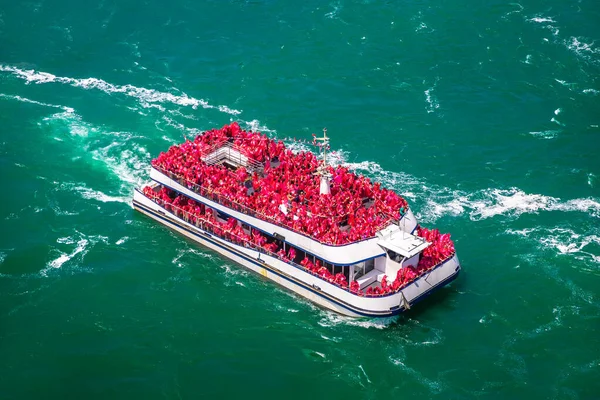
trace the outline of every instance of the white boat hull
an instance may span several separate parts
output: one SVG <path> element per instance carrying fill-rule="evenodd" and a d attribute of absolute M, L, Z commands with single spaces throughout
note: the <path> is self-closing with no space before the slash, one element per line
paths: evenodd
<path fill-rule="evenodd" d="M 378 297 L 367 297 L 359 296 L 309 273 L 303 269 L 247 247 L 235 244 L 207 232 L 177 217 L 136 190 L 134 194 L 133 205 L 135 209 L 177 232 L 265 277 L 321 306 L 347 316 L 356 317 L 387 317 L 398 314 L 434 291 L 444 286 L 457 277 L 460 271 L 460 265 L 456 255 L 396 293 Z"/>

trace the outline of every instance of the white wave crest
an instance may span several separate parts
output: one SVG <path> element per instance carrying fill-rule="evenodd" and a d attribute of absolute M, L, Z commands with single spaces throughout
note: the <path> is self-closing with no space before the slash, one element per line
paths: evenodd
<path fill-rule="evenodd" d="M 199 256 L 203 258 L 213 260 L 217 260 L 217 258 L 210 254 L 199 250 L 194 248 L 185 248 L 177 250 L 177 255 L 173 259 L 171 263 L 181 268 L 185 266 L 183 262 L 180 261 L 183 256 L 190 255 L 194 255 Z M 231 273 L 232 276 L 244 272 L 240 269 L 235 271 L 225 264 L 220 267 L 225 269 L 227 273 Z"/>
<path fill-rule="evenodd" d="M 547 130 L 543 131 L 529 132 L 530 135 L 544 139 L 553 139 L 561 132 L 558 130 Z"/>
<path fill-rule="evenodd" d="M 112 173 L 118 177 L 121 183 L 121 193 L 125 196 L 129 196 L 132 188 L 141 186 L 147 179 L 147 166 L 149 165 L 151 157 L 143 147 L 135 145 L 133 150 L 129 149 L 121 149 L 129 144 L 128 143 L 118 142 L 112 142 L 111 144 L 91 151 L 93 159 L 99 161 L 105 165 Z"/>
<path fill-rule="evenodd" d="M 593 198 L 582 198 L 567 200 L 540 194 L 531 194 L 515 187 L 507 189 L 490 188 L 480 190 L 470 193 L 463 191 L 429 184 L 425 181 L 409 174 L 384 170 L 379 164 L 371 161 L 353 162 L 347 162 L 348 156 L 347 152 L 339 152 L 341 163 L 358 173 L 363 174 L 380 182 L 386 187 L 391 188 L 407 198 L 425 199 L 425 205 L 418 210 L 417 217 L 421 222 L 431 223 L 443 216 L 458 216 L 466 213 L 474 221 L 500 216 L 517 217 L 525 213 L 538 213 L 543 211 L 582 212 L 594 217 L 600 217 L 600 200 Z"/>
<path fill-rule="evenodd" d="M 49 267 L 54 268 L 60 268 L 63 264 L 71 259 L 78 254 L 84 251 L 89 241 L 85 239 L 81 239 L 77 244 L 77 247 L 69 254 L 65 253 L 61 253 L 59 257 L 53 260 L 49 263 Z"/>
<path fill-rule="evenodd" d="M 0 93 L 0 98 L 3 98 L 31 104 L 33 104 L 45 107 L 56 108 L 60 109 L 68 113 L 73 113 L 74 109 L 70 107 L 40 102 L 35 100 L 33 100 L 16 95 L 9 95 Z"/>
<path fill-rule="evenodd" d="M 270 129 L 266 126 L 261 124 L 258 120 L 255 119 L 251 121 L 240 121 L 245 125 L 245 129 L 248 130 L 255 132 L 260 132 L 265 133 L 276 134 L 276 131 Z"/>
<path fill-rule="evenodd" d="M 434 91 L 435 87 L 436 86 L 433 87 L 428 89 L 424 91 L 424 92 L 428 105 L 426 108 L 427 112 L 430 113 L 434 112 L 435 110 L 439 108 L 439 103 L 437 99 L 432 93 Z"/>
<path fill-rule="evenodd" d="M 283 140 L 287 148 L 288 148 L 293 152 L 295 153 L 306 152 L 313 150 L 310 145 L 303 141 L 294 140 L 294 138 L 284 138 Z"/>
<path fill-rule="evenodd" d="M 594 47 L 594 42 L 588 43 L 584 42 L 582 38 L 572 36 L 562 42 L 568 49 L 574 53 L 579 57 L 585 60 L 594 63 L 598 63 L 600 60 L 596 57 L 600 55 L 600 48 Z"/>
<path fill-rule="evenodd" d="M 573 229 L 564 227 L 555 227 L 553 228 L 534 228 L 518 230 L 509 229 L 505 231 L 507 234 L 516 235 L 538 242 L 541 247 L 557 251 L 559 255 L 570 255 L 577 259 L 585 261 L 591 260 L 595 263 L 600 263 L 600 254 L 596 254 L 585 248 L 591 245 L 600 246 L 600 235 L 596 232 L 577 233 Z"/>
<path fill-rule="evenodd" d="M 66 263 L 72 260 L 79 255 L 80 260 L 82 261 L 84 256 L 89 252 L 90 248 L 99 242 L 108 243 L 108 238 L 104 236 L 87 236 L 78 232 L 73 236 L 62 237 L 57 239 L 57 243 L 62 244 L 71 245 L 76 244 L 75 248 L 69 253 L 58 250 L 54 250 L 60 255 L 48 263 L 46 268 L 39 272 L 43 276 L 47 276 L 48 272 L 54 269 L 59 269 Z"/>
<path fill-rule="evenodd" d="M 78 137 L 86 137 L 91 133 L 97 133 L 98 129 L 83 121 L 80 115 L 77 114 L 73 111 L 66 111 L 61 113 L 57 113 L 42 119 L 42 123 L 38 123 L 39 126 L 43 124 L 51 126 L 59 124 L 60 128 L 67 127 L 66 131 L 70 133 L 71 136 Z M 56 140 L 63 141 L 62 138 L 55 137 Z M 65 129 L 58 129 L 61 133 L 65 131 Z"/>
<path fill-rule="evenodd" d="M 222 105 L 215 106 L 202 99 L 191 97 L 184 93 L 176 94 L 130 85 L 118 85 L 112 84 L 101 79 L 91 77 L 82 79 L 57 76 L 49 73 L 32 70 L 24 70 L 8 65 L 0 65 L 0 71 L 4 72 L 8 72 L 24 80 L 28 83 L 42 84 L 53 83 L 61 83 L 88 90 L 94 89 L 109 94 L 117 93 L 132 97 L 137 99 L 144 108 L 153 107 L 160 108 L 158 103 L 169 103 L 182 106 L 191 107 L 196 110 L 199 107 L 207 109 L 216 109 L 222 112 L 232 115 L 238 115 L 242 112 Z"/>
<path fill-rule="evenodd" d="M 162 120 L 166 126 L 169 126 L 183 132 L 185 136 L 185 134 L 189 135 L 189 139 L 192 139 L 198 135 L 202 133 L 202 131 L 196 128 L 189 128 L 182 124 L 177 122 L 171 118 L 163 114 L 162 119 Z"/>
<path fill-rule="evenodd" d="M 325 14 L 325 17 L 330 19 L 334 19 L 338 17 L 339 12 L 342 8 L 341 4 L 339 2 L 335 4 L 331 4 L 329 5 L 333 7 L 333 10 Z"/>
<path fill-rule="evenodd" d="M 90 199 L 105 203 L 108 202 L 119 202 L 127 204 L 130 204 L 129 198 L 124 196 L 120 197 L 112 196 L 106 194 L 100 191 L 96 190 L 83 186 L 77 186 L 73 188 L 85 199 Z"/>
<path fill-rule="evenodd" d="M 537 16 L 536 17 L 530 18 L 528 21 L 539 23 L 543 23 L 547 22 L 556 23 L 553 19 L 549 17 Z"/>
<path fill-rule="evenodd" d="M 558 198 L 536 194 L 528 194 L 517 188 L 509 189 L 488 189 L 467 197 L 473 197 L 464 205 L 471 208 L 470 217 L 475 220 L 488 218 L 500 215 L 507 215 L 518 216 L 524 213 L 537 213 L 541 211 L 577 211 L 584 212 L 596 217 L 600 216 L 600 203 L 594 199 L 589 198 L 583 199 L 576 199 L 564 201 Z"/>
<path fill-rule="evenodd" d="M 517 188 L 509 189 L 487 189 L 468 194 L 460 191 L 447 192 L 443 190 L 439 192 L 434 191 L 423 197 L 427 198 L 425 207 L 416 215 L 422 222 L 433 222 L 444 215 L 456 216 L 467 213 L 472 221 L 476 221 L 499 216 L 504 216 L 515 218 L 523 214 L 536 214 L 543 211 L 582 212 L 594 217 L 600 216 L 600 204 L 596 199 L 590 198 L 573 199 L 564 201 L 558 198 L 536 194 L 529 194 Z M 451 200 L 444 202 L 447 197 Z"/>

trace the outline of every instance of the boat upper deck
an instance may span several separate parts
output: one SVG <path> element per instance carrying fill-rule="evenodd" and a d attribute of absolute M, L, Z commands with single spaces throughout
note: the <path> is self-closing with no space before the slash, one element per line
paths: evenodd
<path fill-rule="evenodd" d="M 236 122 L 219 129 L 214 129 L 197 136 L 193 141 L 188 140 L 162 153 L 152 161 L 153 167 L 179 181 L 185 181 L 186 186 L 202 195 L 209 194 L 225 206 L 252 211 L 253 215 L 307 236 L 322 243 L 333 245 L 343 245 L 362 240 L 373 238 L 375 233 L 401 217 L 403 211 L 408 209 L 406 201 L 396 193 L 353 173 L 343 166 L 327 166 L 311 152 L 293 152 L 280 141 L 275 141 L 260 133 L 242 130 Z M 324 174 L 330 181 L 330 194 L 320 194 L 320 181 Z"/>

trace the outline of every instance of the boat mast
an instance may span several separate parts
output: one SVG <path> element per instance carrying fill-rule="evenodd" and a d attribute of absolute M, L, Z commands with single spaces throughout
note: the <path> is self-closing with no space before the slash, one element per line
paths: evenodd
<path fill-rule="evenodd" d="M 323 128 L 323 137 L 319 137 L 314 139 L 323 142 L 319 145 L 321 148 L 321 156 L 322 158 L 319 166 L 317 170 L 317 174 L 320 175 L 320 194 L 322 195 L 331 193 L 330 188 L 330 180 L 331 174 L 329 173 L 327 159 L 327 149 L 329 146 L 329 139 L 327 136 L 327 128 Z"/>

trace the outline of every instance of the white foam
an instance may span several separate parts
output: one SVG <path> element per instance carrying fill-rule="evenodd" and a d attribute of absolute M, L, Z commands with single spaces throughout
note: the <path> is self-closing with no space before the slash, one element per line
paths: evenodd
<path fill-rule="evenodd" d="M 184 249 L 179 249 L 177 255 L 173 258 L 172 263 L 173 264 L 180 268 L 184 266 L 183 263 L 179 262 L 179 260 L 188 252 Z"/>
<path fill-rule="evenodd" d="M 558 130 L 544 130 L 546 131 L 541 131 L 529 132 L 530 135 L 544 139 L 553 139 L 561 132 Z"/>
<path fill-rule="evenodd" d="M 77 256 L 83 260 L 83 258 L 89 251 L 92 246 L 101 241 L 108 244 L 108 238 L 103 236 L 87 236 L 77 232 L 77 235 L 64 237 L 57 239 L 57 243 L 71 245 L 76 244 L 75 248 L 69 253 L 58 251 L 59 256 L 48 263 L 46 268 L 39 272 L 43 276 L 47 276 L 48 272 L 54 269 L 59 269 L 66 263 L 72 260 Z"/>
<path fill-rule="evenodd" d="M 127 236 L 125 236 L 121 238 L 115 242 L 116 245 L 120 245 L 124 243 L 128 240 L 129 240 L 129 237 Z"/>
<path fill-rule="evenodd" d="M 553 19 L 549 17 L 537 16 L 536 17 L 530 18 L 528 21 L 539 23 L 543 23 L 547 22 L 556 23 Z"/>
<path fill-rule="evenodd" d="M 419 26 L 415 29 L 415 32 L 420 32 L 424 30 L 426 30 L 427 33 L 430 33 L 435 31 L 435 29 L 431 28 L 429 28 L 427 24 L 423 22 L 420 22 Z"/>
<path fill-rule="evenodd" d="M 557 108 L 554 112 L 555 115 L 559 115 L 559 112 L 560 114 L 562 110 L 561 109 L 561 108 Z"/>
<path fill-rule="evenodd" d="M 91 133 L 97 133 L 98 129 L 83 121 L 80 116 L 72 111 L 67 111 L 60 113 L 56 113 L 50 116 L 43 118 L 41 123 L 37 123 L 42 126 L 42 123 L 49 125 L 56 124 L 56 123 L 66 125 L 67 129 L 71 136 L 80 137 L 87 137 Z M 59 141 L 63 141 L 63 138 L 54 138 Z"/>
<path fill-rule="evenodd" d="M 579 233 L 568 227 L 555 227 L 553 228 L 533 228 L 521 230 L 515 230 L 509 229 L 505 231 L 507 234 L 523 236 L 525 238 L 536 241 L 542 248 L 557 251 L 558 255 L 568 255 L 580 260 L 587 261 L 591 261 L 595 263 L 600 263 L 600 254 L 595 254 L 590 252 L 585 249 L 589 244 L 600 245 L 600 234 L 596 231 L 590 231 L 583 233 Z"/>
<path fill-rule="evenodd" d="M 564 201 L 558 198 L 536 194 L 529 194 L 517 188 L 510 189 L 485 189 L 469 194 L 459 191 L 455 191 L 449 194 L 444 190 L 434 190 L 423 197 L 427 199 L 426 204 L 417 216 L 421 222 L 433 222 L 438 218 L 446 215 L 457 216 L 467 212 L 471 220 L 476 221 L 501 216 L 514 218 L 524 214 L 536 214 L 543 211 L 582 212 L 597 218 L 600 214 L 600 203 L 595 198 L 583 198 Z M 449 197 L 450 201 L 439 202 Z"/>
<path fill-rule="evenodd" d="M 2 264 L 6 258 L 7 254 L 8 253 L 2 252 L 0 252 L 0 264 Z"/>
<path fill-rule="evenodd" d="M 202 131 L 196 128 L 187 128 L 184 124 L 179 123 L 167 116 L 163 114 L 162 119 L 166 125 L 174 128 L 182 132 L 187 138 L 191 140 L 198 135 L 202 133 Z"/>
<path fill-rule="evenodd" d="M 242 112 L 225 106 L 215 106 L 202 99 L 191 97 L 184 93 L 178 95 L 168 92 L 162 92 L 154 89 L 150 89 L 128 85 L 115 85 L 107 82 L 101 79 L 91 77 L 82 79 L 66 77 L 60 77 L 49 73 L 30 70 L 23 70 L 16 67 L 5 65 L 0 65 L 0 71 L 11 73 L 24 80 L 29 84 L 33 83 L 37 84 L 58 83 L 66 84 L 87 90 L 99 90 L 108 94 L 118 93 L 137 99 L 143 107 L 148 108 L 154 107 L 163 110 L 165 109 L 157 103 L 168 103 L 188 107 L 195 109 L 199 107 L 207 109 L 216 109 L 222 112 L 232 115 L 238 115 Z"/>
<path fill-rule="evenodd" d="M 359 319 L 343 316 L 334 312 L 326 310 L 321 310 L 322 317 L 318 324 L 324 327 L 332 327 L 340 325 L 354 326 L 362 328 L 367 328 L 384 329 L 393 323 L 397 321 L 398 317 L 397 316 L 393 317 L 369 319 Z"/>
<path fill-rule="evenodd" d="M 600 94 L 600 91 L 595 89 L 593 89 L 589 88 L 591 89 L 586 89 L 582 90 L 582 93 L 587 94 L 596 95 Z"/>
<path fill-rule="evenodd" d="M 89 199 L 94 200 L 105 203 L 110 202 L 118 202 L 122 203 L 129 204 L 129 197 L 121 197 L 111 196 L 104 193 L 98 190 L 96 190 L 83 186 L 77 186 L 73 188 L 85 199 Z"/>
<path fill-rule="evenodd" d="M 360 369 L 367 380 L 367 381 L 370 385 L 372 382 L 369 378 L 369 377 L 364 369 L 362 365 L 359 365 L 359 369 Z"/>
<path fill-rule="evenodd" d="M 242 267 L 231 267 L 230 265 L 224 264 L 219 267 L 224 271 L 226 275 L 230 276 L 243 275 L 247 275 L 246 271 L 241 268 Z"/>
<path fill-rule="evenodd" d="M 508 16 L 512 14 L 519 13 L 521 13 L 524 9 L 522 5 L 518 3 L 509 3 L 509 5 L 513 6 L 517 6 L 520 8 L 517 10 L 515 10 L 508 12 L 501 17 L 503 19 L 507 19 Z"/>
<path fill-rule="evenodd" d="M 432 380 L 427 378 L 420 373 L 414 369 L 408 366 L 403 360 L 390 356 L 388 359 L 392 364 L 401 368 L 403 372 L 407 373 L 409 375 L 427 388 L 433 393 L 437 394 L 441 392 L 444 388 L 442 383 L 437 381 Z"/>
<path fill-rule="evenodd" d="M 241 111 L 234 109 L 232 109 L 227 106 L 223 105 L 219 105 L 218 107 L 217 105 L 218 110 L 225 113 L 233 115 L 237 115 L 241 114 Z"/>
<path fill-rule="evenodd" d="M 548 248 L 553 248 L 563 255 L 572 255 L 588 257 L 597 263 L 600 263 L 600 254 L 593 254 L 583 250 L 585 247 L 592 243 L 600 245 L 600 236 L 596 235 L 581 235 L 568 228 L 555 228 L 547 230 L 547 235 L 539 238 L 539 243 Z"/>
<path fill-rule="evenodd" d="M 52 202 L 53 203 L 49 203 L 50 206 L 54 212 L 57 216 L 70 216 L 79 215 L 79 212 L 76 211 L 72 212 L 66 211 L 61 209 L 56 203 Z"/>
<path fill-rule="evenodd" d="M 532 228 L 530 229 L 526 228 L 521 230 L 517 230 L 509 229 L 505 231 L 505 232 L 510 234 L 519 235 L 527 238 L 530 233 L 535 231 L 536 230 Z"/>
<path fill-rule="evenodd" d="M 73 113 L 74 109 L 70 107 L 40 102 L 35 100 L 33 100 L 16 95 L 8 95 L 0 93 L 0 98 L 15 100 L 21 102 L 38 105 L 40 106 L 54 108 L 62 109 L 64 111 L 68 113 Z M 2 70 L 0 65 L 0 71 Z"/>
<path fill-rule="evenodd" d="M 268 133 L 272 134 L 276 134 L 276 131 L 270 129 L 264 125 L 261 124 L 259 120 L 253 119 L 255 120 L 247 121 L 239 121 L 241 122 L 245 125 L 245 129 L 248 130 L 255 132 Z"/>
<path fill-rule="evenodd" d="M 426 108 L 427 112 L 430 113 L 434 112 L 435 110 L 439 108 L 439 103 L 436 97 L 432 95 L 432 93 L 434 89 L 434 87 L 428 89 L 424 92 L 428 105 Z"/>
<path fill-rule="evenodd" d="M 569 87 L 576 84 L 572 83 L 568 83 L 567 81 L 554 78 L 556 79 L 554 80 L 564 86 Z"/>
<path fill-rule="evenodd" d="M 151 156 L 140 147 L 134 147 L 135 151 L 128 149 L 121 150 L 122 147 L 127 145 L 127 143 L 117 142 L 113 142 L 103 148 L 99 148 L 91 151 L 92 157 L 106 165 L 109 170 L 121 180 L 121 193 L 125 196 L 130 196 L 131 188 L 140 186 L 146 181 L 146 171 L 150 161 Z"/>
<path fill-rule="evenodd" d="M 294 153 L 296 154 L 302 152 L 306 152 L 314 150 L 308 142 L 303 140 L 296 140 L 293 138 L 285 138 L 283 139 L 282 139 L 286 146 L 288 148 Z"/>
<path fill-rule="evenodd" d="M 592 199 L 575 199 L 564 202 L 557 198 L 536 194 L 528 194 L 517 188 L 509 189 L 488 189 L 481 192 L 481 200 L 470 201 L 472 209 L 471 215 L 472 219 L 483 219 L 493 217 L 499 215 L 511 215 L 516 216 L 526 213 L 537 213 L 541 211 L 580 211 L 590 213 L 596 217 L 600 211 L 600 203 Z"/>
<path fill-rule="evenodd" d="M 339 2 L 336 4 L 331 5 L 333 8 L 333 10 L 329 12 L 324 15 L 326 18 L 333 19 L 337 17 L 339 12 L 340 11 L 342 7 L 340 3 Z"/>
<path fill-rule="evenodd" d="M 192 254 L 204 258 L 208 259 L 215 260 L 216 258 L 210 254 L 199 250 L 194 248 L 184 248 L 182 249 L 178 249 L 177 254 L 173 259 L 172 263 L 178 267 L 184 267 L 184 264 L 179 260 L 184 256 L 188 254 Z M 231 272 L 231 276 L 236 274 L 233 270 L 229 269 Z M 227 266 L 221 266 L 226 268 L 230 268 Z"/>
<path fill-rule="evenodd" d="M 321 338 L 325 339 L 323 340 L 332 341 L 338 343 L 340 342 L 340 339 L 338 338 L 331 338 L 326 336 L 322 334 L 320 334 Z M 297 310 L 294 311 L 297 312 Z"/>
<path fill-rule="evenodd" d="M 600 61 L 597 57 L 600 53 L 600 49 L 593 47 L 594 42 L 588 43 L 584 42 L 582 38 L 572 36 L 569 38 L 564 40 L 563 43 L 565 46 L 579 57 L 587 61 L 591 62 L 596 63 Z"/>

